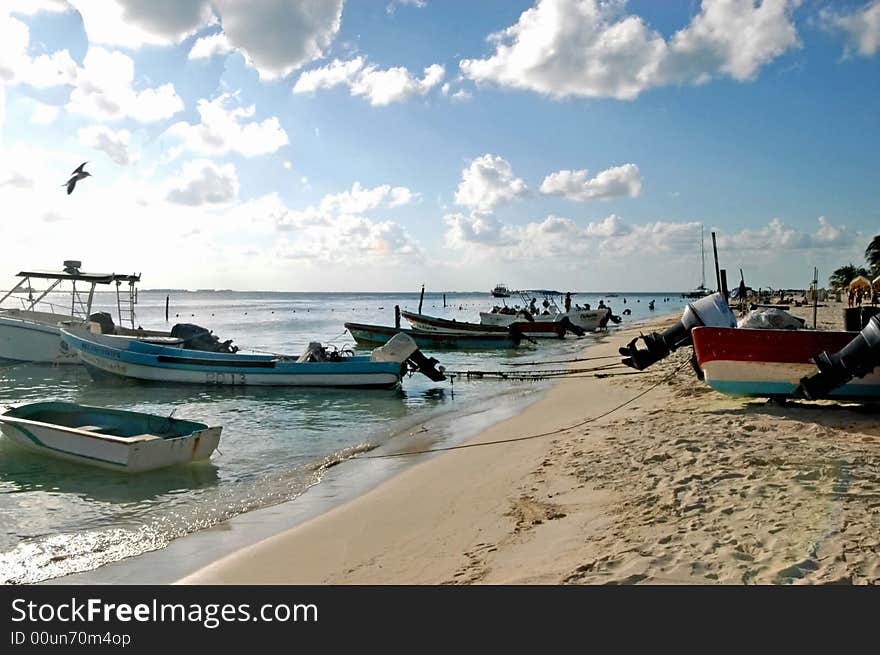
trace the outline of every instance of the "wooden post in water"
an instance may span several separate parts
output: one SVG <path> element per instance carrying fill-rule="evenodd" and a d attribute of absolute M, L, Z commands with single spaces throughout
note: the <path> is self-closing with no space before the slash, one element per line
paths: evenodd
<path fill-rule="evenodd" d="M 443 297 L 443 306 L 445 309 L 447 305 L 446 300 L 446 295 L 444 292 Z"/>
<path fill-rule="evenodd" d="M 170 296 L 166 296 L 165 310 L 165 314 L 166 324 L 169 320 L 169 302 Z"/>
<path fill-rule="evenodd" d="M 817 314 L 818 292 L 818 268 L 814 267 L 813 294 L 814 296 L 813 301 L 813 316 L 814 330 L 816 329 L 817 323 Z"/>
<path fill-rule="evenodd" d="M 721 292 L 721 278 L 720 274 L 718 258 L 716 240 L 716 233 L 713 231 L 711 234 L 712 240 L 716 277 L 717 286 L 716 289 Z"/>
<path fill-rule="evenodd" d="M 400 309 L 399 305 L 395 305 L 395 328 L 400 328 Z"/>
<path fill-rule="evenodd" d="M 725 269 L 721 269 L 720 272 L 721 288 L 725 301 L 728 302 L 729 298 L 729 293 L 727 285 L 727 278 Z"/>
<path fill-rule="evenodd" d="M 422 312 L 422 308 L 425 288 L 424 283 L 421 288 L 420 299 L 419 303 L 418 312 L 420 315 Z"/>

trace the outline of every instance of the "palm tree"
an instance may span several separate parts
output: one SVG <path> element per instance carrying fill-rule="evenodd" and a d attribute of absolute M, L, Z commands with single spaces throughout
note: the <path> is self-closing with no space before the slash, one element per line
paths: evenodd
<path fill-rule="evenodd" d="M 880 275 L 880 234 L 877 234 L 872 240 L 866 248 L 865 255 L 867 262 L 871 270 L 871 275 L 874 276 Z"/>
<path fill-rule="evenodd" d="M 845 289 L 849 284 L 851 280 L 861 275 L 866 277 L 869 273 L 864 267 L 855 265 L 851 263 L 835 270 L 829 277 L 829 283 L 833 289 Z"/>

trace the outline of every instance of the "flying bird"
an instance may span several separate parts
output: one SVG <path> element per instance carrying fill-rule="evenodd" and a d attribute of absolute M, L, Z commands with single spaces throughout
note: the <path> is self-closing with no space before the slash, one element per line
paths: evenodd
<path fill-rule="evenodd" d="M 83 170 L 85 165 L 89 162 L 85 162 L 74 170 L 70 178 L 66 183 L 61 186 L 67 186 L 67 195 L 71 194 L 75 187 L 77 182 L 91 175 L 90 173 Z"/>

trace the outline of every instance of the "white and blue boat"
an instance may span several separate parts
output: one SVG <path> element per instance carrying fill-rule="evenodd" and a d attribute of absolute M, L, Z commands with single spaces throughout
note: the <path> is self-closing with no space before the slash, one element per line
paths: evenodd
<path fill-rule="evenodd" d="M 502 332 L 431 332 L 395 327 L 346 322 L 345 327 L 359 345 L 372 346 L 384 344 L 400 333 L 410 336 L 420 348 L 468 350 L 512 349 L 518 347 L 524 338 L 520 333 L 514 331 Z"/>
<path fill-rule="evenodd" d="M 218 446 L 222 428 L 192 421 L 143 413 L 94 407 L 64 402 L 37 402 L 11 408 L 0 416 L 0 430 L 10 440 L 28 450 L 56 458 L 127 473 L 135 473 L 208 459 Z"/>
<path fill-rule="evenodd" d="M 410 337 L 401 333 L 369 355 L 330 352 L 318 343 L 312 343 L 304 354 L 299 357 L 269 354 L 230 353 L 201 351 L 153 343 L 141 340 L 94 333 L 83 327 L 62 330 L 62 340 L 66 347 L 75 352 L 95 378 L 113 376 L 143 381 L 234 386 L 282 386 L 371 388 L 390 389 L 399 386 L 404 375 L 411 370 L 421 372 L 436 382 L 446 378 L 436 367 L 437 360 L 425 357 Z"/>

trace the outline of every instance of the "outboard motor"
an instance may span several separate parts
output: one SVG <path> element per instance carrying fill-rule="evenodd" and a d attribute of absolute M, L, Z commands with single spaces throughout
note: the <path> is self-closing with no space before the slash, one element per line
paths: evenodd
<path fill-rule="evenodd" d="M 415 341 L 408 335 L 404 333 L 397 333 L 382 346 L 372 350 L 370 361 L 400 362 L 402 366 L 409 366 L 412 370 L 420 372 L 433 381 L 437 382 L 445 380 L 444 367 L 436 367 L 439 362 L 436 358 L 428 358 L 419 350 Z"/>
<path fill-rule="evenodd" d="M 819 371 L 811 376 L 802 378 L 794 393 L 796 397 L 813 400 L 825 398 L 833 390 L 855 378 L 863 377 L 880 365 L 880 316 L 875 315 L 870 320 L 867 326 L 845 346 L 836 353 L 823 352 L 814 359 Z"/>
<path fill-rule="evenodd" d="M 559 322 L 562 329 L 562 334 L 559 336 L 564 336 L 566 332 L 570 332 L 576 336 L 580 337 L 585 335 L 585 330 L 576 325 L 572 322 L 568 316 L 564 316 Z"/>
<path fill-rule="evenodd" d="M 170 331 L 171 336 L 182 340 L 182 346 L 187 349 L 196 350 L 207 352 L 234 353 L 238 351 L 238 347 L 232 345 L 232 340 L 227 340 L 223 342 L 219 341 L 218 337 L 209 330 L 203 327 L 193 324 L 175 324 Z"/>
<path fill-rule="evenodd" d="M 701 326 L 718 327 L 736 327 L 736 320 L 720 291 L 687 305 L 679 322 L 661 333 L 653 333 L 634 338 L 627 346 L 619 349 L 620 354 L 624 356 L 622 363 L 638 370 L 643 370 L 667 356 L 678 348 L 692 344 L 690 332 L 693 328 Z M 636 342 L 641 339 L 645 342 L 645 348 L 639 349 Z"/>

